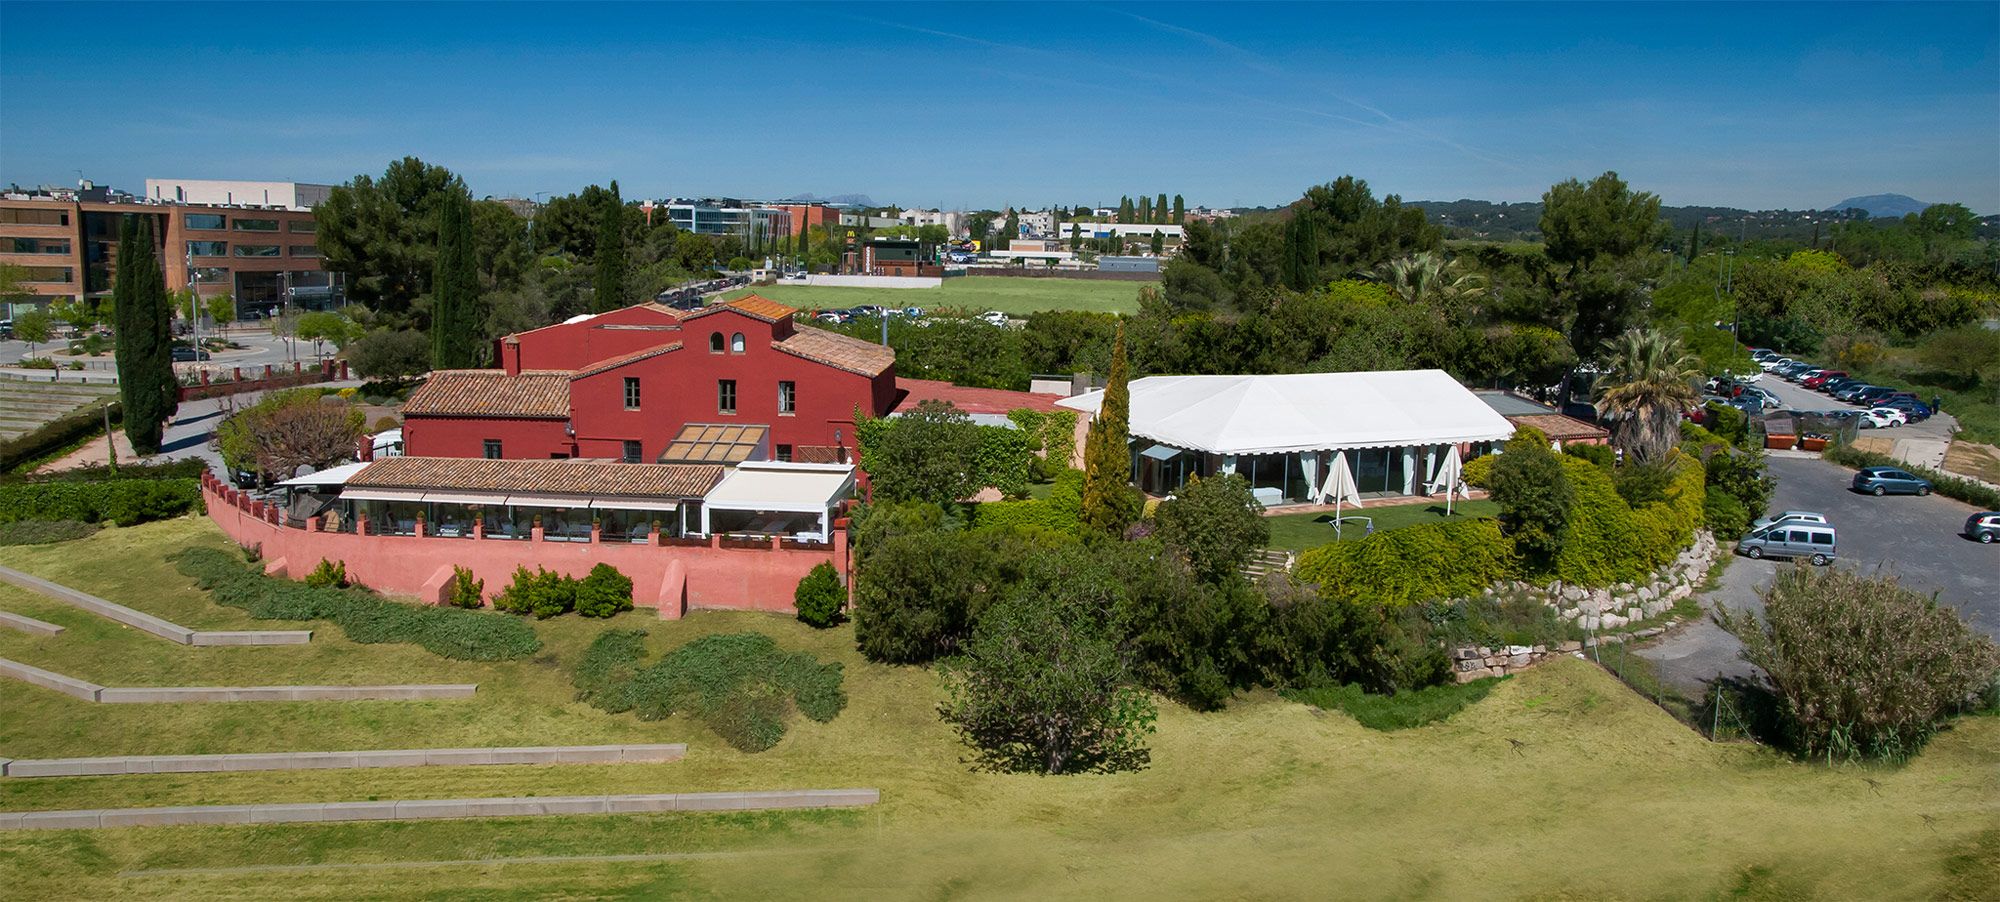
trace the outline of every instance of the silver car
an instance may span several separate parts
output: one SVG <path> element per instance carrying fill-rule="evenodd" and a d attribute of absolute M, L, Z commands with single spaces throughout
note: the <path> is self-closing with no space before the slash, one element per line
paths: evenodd
<path fill-rule="evenodd" d="M 1814 565 L 1826 565 L 1836 557 L 1837 537 L 1834 527 L 1823 524 L 1780 522 L 1747 533 L 1737 544 L 1737 551 L 1753 559 L 1768 557 L 1809 559 Z"/>

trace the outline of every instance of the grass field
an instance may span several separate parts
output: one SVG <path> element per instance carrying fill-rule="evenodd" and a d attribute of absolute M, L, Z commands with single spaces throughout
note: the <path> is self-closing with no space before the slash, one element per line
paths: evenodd
<path fill-rule="evenodd" d="M 567 617 L 534 624 L 548 648 L 536 660 L 497 664 L 452 663 L 407 646 L 356 646 L 323 629 L 306 648 L 185 649 L 19 593 L 4 593 L 0 606 L 71 627 L 53 639 L 0 632 L 0 654 L 102 681 L 269 682 L 308 677 L 332 683 L 452 677 L 481 683 L 469 701 L 147 706 L 91 705 L 17 682 L 0 683 L 0 757 L 615 741 L 688 742 L 688 758 L 675 764 L 607 767 L 492 767 L 0 780 L 0 810 L 250 802 L 865 786 L 881 788 L 882 804 L 855 811 L 0 833 L 0 895 L 16 898 L 648 898 L 691 895 L 761 898 L 1282 897 L 1431 898 L 1990 898 L 2000 882 L 2000 717 L 1964 720 L 1901 769 L 1808 766 L 1751 745 L 1708 743 L 1589 663 L 1564 658 L 1491 686 L 1489 695 L 1442 721 L 1389 733 L 1365 728 L 1346 715 L 1254 692 L 1219 713 L 1199 714 L 1163 702 L 1150 768 L 1133 774 L 1055 778 L 973 773 L 934 710 L 941 693 L 930 671 L 869 665 L 854 652 L 851 627 L 818 632 L 777 616 L 701 613 L 670 623 L 631 613 L 602 623 Z M 845 667 L 850 706 L 830 724 L 796 721 L 780 745 L 760 755 L 737 753 L 686 717 L 647 724 L 573 702 L 566 668 L 600 630 L 644 625 L 655 653 L 707 632 L 757 630 Z M 187 587 L 159 555 L 189 542 L 222 542 L 202 520 L 108 530 L 64 546 L 0 548 L 1 561 L 197 627 L 250 625 Z"/>
<path fill-rule="evenodd" d="M 1304 551 L 1335 541 L 1335 535 L 1331 523 L 1333 515 L 1330 511 L 1310 514 L 1281 514 L 1265 517 L 1272 533 L 1268 547 L 1292 551 Z M 1409 504 L 1342 511 L 1342 516 L 1364 516 L 1372 518 L 1375 532 L 1429 522 L 1444 521 L 1445 506 L 1442 502 L 1421 501 Z M 1498 516 L 1499 508 L 1493 501 L 1454 501 L 1450 520 L 1473 519 Z M 1349 541 L 1366 535 L 1359 523 L 1349 523 L 1342 530 Z"/>
<path fill-rule="evenodd" d="M 1138 291 L 1144 283 L 1127 281 L 983 276 L 965 276 L 945 280 L 937 289 L 852 288 L 777 284 L 730 292 L 724 296 L 731 299 L 753 293 L 803 309 L 842 308 L 864 305 L 891 307 L 960 308 L 973 313 L 995 310 L 1017 316 L 1044 310 L 1075 310 L 1128 314 L 1138 312 Z"/>

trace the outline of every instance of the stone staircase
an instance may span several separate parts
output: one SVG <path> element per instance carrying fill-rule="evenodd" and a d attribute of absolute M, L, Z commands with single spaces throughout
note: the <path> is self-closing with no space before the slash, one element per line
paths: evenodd
<path fill-rule="evenodd" d="M 0 379 L 0 440 L 10 439 L 31 431 L 70 412 L 116 395 L 116 386 L 54 382 L 22 382 Z"/>
<path fill-rule="evenodd" d="M 1254 582 L 1262 580 L 1266 575 L 1287 573 L 1291 569 L 1295 556 L 1292 552 L 1273 549 L 1263 549 L 1254 553 L 1251 559 L 1241 568 L 1244 575 Z"/>

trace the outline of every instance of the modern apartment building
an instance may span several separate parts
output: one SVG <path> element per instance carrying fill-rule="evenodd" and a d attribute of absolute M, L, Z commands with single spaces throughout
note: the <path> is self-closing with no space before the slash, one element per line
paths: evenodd
<path fill-rule="evenodd" d="M 177 291 L 192 284 L 203 297 L 227 294 L 236 299 L 239 318 L 255 316 L 287 304 L 318 309 L 341 301 L 339 282 L 322 268 L 312 211 L 285 206 L 217 205 L 116 198 L 100 189 L 77 192 L 25 192 L 0 195 L 0 262 L 25 269 L 20 288 L 25 296 L 5 299 L 0 318 L 11 318 L 25 308 L 65 300 L 88 301 L 106 296 L 112 288 L 121 216 L 151 216 L 157 252 L 163 262 L 168 289 Z M 174 194 L 173 183 L 149 181 L 147 186 L 162 185 L 164 194 Z M 295 193 L 278 197 L 291 203 L 311 194 Z M 210 185 L 279 183 L 204 183 Z"/>
<path fill-rule="evenodd" d="M 677 228 L 699 234 L 735 237 L 748 248 L 765 246 L 794 234 L 792 215 L 785 207 L 755 205 L 732 199 L 705 199 L 695 200 L 678 198 L 666 201 L 647 201 L 641 205 L 650 219 L 663 215 Z"/>

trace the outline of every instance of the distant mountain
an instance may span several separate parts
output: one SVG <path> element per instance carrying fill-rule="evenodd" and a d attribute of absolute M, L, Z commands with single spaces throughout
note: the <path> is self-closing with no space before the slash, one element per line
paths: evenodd
<path fill-rule="evenodd" d="M 1861 209 L 1867 211 L 1872 219 L 1896 219 L 1912 213 L 1920 213 L 1931 205 L 1900 194 L 1880 194 L 1848 198 L 1826 209 L 1836 211 L 1851 209 Z"/>
<path fill-rule="evenodd" d="M 877 206 L 867 194 L 844 194 L 822 197 L 809 192 L 791 196 L 790 199 L 802 202 L 863 207 L 872 207 Z"/>

